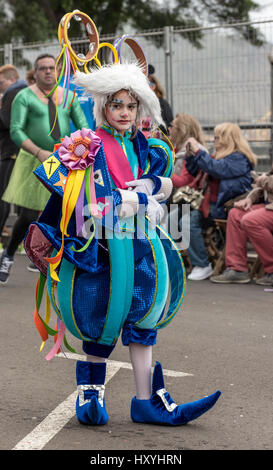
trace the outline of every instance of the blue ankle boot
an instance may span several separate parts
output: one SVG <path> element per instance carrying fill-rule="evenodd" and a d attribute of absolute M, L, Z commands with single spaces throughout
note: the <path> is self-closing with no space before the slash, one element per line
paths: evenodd
<path fill-rule="evenodd" d="M 96 363 L 80 361 L 77 361 L 76 368 L 76 374 L 78 393 L 76 404 L 76 414 L 80 423 L 90 425 L 101 425 L 106 424 L 109 418 L 105 407 L 104 392 L 105 388 L 104 386 L 106 371 L 106 363 Z"/>
<path fill-rule="evenodd" d="M 150 399 L 146 400 L 140 400 L 135 397 L 132 399 L 131 406 L 131 417 L 134 422 L 149 423 L 154 424 L 175 426 L 184 424 L 197 418 L 210 409 L 216 402 L 221 394 L 220 390 L 215 393 L 197 401 L 180 405 L 176 405 L 171 397 L 164 387 L 163 373 L 161 364 L 158 361 L 154 369 L 152 389 L 152 394 Z"/>

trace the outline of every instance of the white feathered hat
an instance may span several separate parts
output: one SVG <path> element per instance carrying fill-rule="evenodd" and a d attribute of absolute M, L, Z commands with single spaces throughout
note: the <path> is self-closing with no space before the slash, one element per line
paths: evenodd
<path fill-rule="evenodd" d="M 150 88 L 148 80 L 141 68 L 137 63 L 119 63 L 117 64 L 105 65 L 98 69 L 94 69 L 88 74 L 76 71 L 75 76 L 75 81 L 76 85 L 83 87 L 87 94 L 91 95 L 94 101 L 94 107 L 93 111 L 97 126 L 102 125 L 105 120 L 104 110 L 107 101 L 110 96 L 123 89 L 127 90 L 133 94 L 139 101 L 138 114 L 137 118 L 140 120 L 144 117 L 150 116 L 153 123 L 157 125 L 164 125 L 161 115 L 160 103 L 154 91 Z"/>

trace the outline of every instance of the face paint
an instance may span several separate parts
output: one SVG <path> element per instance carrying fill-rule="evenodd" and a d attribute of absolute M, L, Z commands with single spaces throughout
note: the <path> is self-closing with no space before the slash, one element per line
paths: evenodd
<path fill-rule="evenodd" d="M 135 123 L 138 106 L 137 100 L 132 96 L 126 90 L 122 90 L 115 94 L 111 101 L 106 106 L 106 118 L 108 123 L 117 130 L 120 134 L 124 135 L 126 131 L 130 130 L 133 124 Z"/>

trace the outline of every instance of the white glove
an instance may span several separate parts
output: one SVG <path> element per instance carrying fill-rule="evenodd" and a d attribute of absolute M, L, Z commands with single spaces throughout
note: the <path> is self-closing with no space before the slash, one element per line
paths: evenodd
<path fill-rule="evenodd" d="M 130 190 L 130 187 L 133 191 L 137 192 L 141 192 L 146 194 L 147 196 L 152 195 L 152 194 L 154 187 L 154 182 L 149 178 L 145 178 L 143 179 L 135 180 L 128 182 L 124 183 L 128 186 Z"/>
<path fill-rule="evenodd" d="M 133 180 L 135 181 L 126 182 L 126 185 L 128 185 L 129 189 L 135 192 L 140 192 L 144 193 L 148 196 L 153 195 L 153 192 L 155 185 L 152 179 L 148 178 L 143 178 L 145 179 Z M 171 178 L 163 177 L 157 177 L 160 181 L 160 188 L 157 192 L 163 193 L 163 198 L 162 196 L 161 200 L 167 200 L 170 196 L 172 192 L 173 186 Z"/>
<path fill-rule="evenodd" d="M 157 194 L 159 195 L 152 196 L 148 196 L 148 204 L 146 209 L 147 213 L 148 218 L 149 217 L 152 228 L 155 229 L 156 225 L 159 224 L 164 215 L 164 210 L 160 204 L 159 204 L 158 200 L 163 200 L 164 198 L 164 194 Z"/>

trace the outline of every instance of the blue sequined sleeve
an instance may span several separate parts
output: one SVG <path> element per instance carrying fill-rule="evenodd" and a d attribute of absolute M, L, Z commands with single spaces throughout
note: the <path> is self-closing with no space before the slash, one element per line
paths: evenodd
<path fill-rule="evenodd" d="M 163 141 L 159 139 L 152 138 L 148 139 L 149 151 L 147 163 L 143 175 L 147 177 L 158 176 L 167 177 L 171 178 L 173 173 L 174 163 L 174 158 L 171 150 L 169 146 Z"/>

